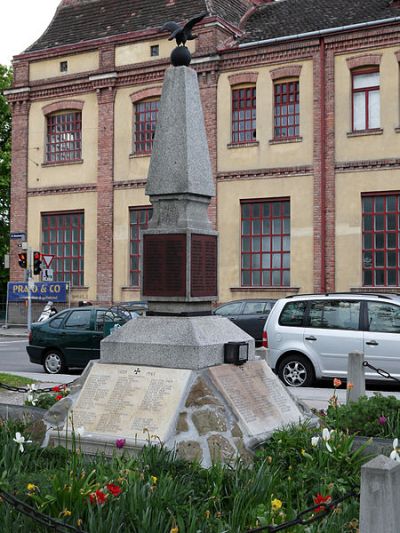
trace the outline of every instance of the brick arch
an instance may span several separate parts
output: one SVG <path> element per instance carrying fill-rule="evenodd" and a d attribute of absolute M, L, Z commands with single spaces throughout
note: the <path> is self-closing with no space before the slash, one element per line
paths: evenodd
<path fill-rule="evenodd" d="M 148 88 L 140 90 L 129 95 L 132 102 L 133 103 L 146 99 L 158 96 L 158 97 L 161 96 L 162 88 L 163 87 L 151 87 L 153 88 Z"/>
<path fill-rule="evenodd" d="M 84 101 L 76 100 L 62 100 L 64 101 L 55 102 L 42 107 L 42 111 L 44 115 L 48 115 L 55 112 L 60 111 L 73 109 L 76 110 L 82 110 L 84 105 Z"/>
<path fill-rule="evenodd" d="M 244 73 L 240 73 L 228 76 L 228 79 L 231 86 L 248 83 L 246 84 L 256 84 L 258 76 L 258 72 L 242 72 Z"/>
<path fill-rule="evenodd" d="M 270 75 L 272 80 L 276 80 L 282 78 L 287 78 L 294 77 L 298 78 L 300 75 L 302 67 L 301 65 L 291 65 L 293 66 L 278 67 L 280 68 L 273 69 L 270 71 Z"/>
<path fill-rule="evenodd" d="M 382 54 L 367 54 L 365 55 L 348 58 L 346 60 L 349 69 L 351 70 L 355 68 L 369 66 L 374 65 L 379 66 L 382 58 Z"/>

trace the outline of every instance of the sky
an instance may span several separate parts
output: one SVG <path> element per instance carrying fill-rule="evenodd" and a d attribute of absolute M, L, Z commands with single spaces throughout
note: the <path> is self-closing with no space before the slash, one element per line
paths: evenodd
<path fill-rule="evenodd" d="M 22 52 L 42 35 L 49 24 L 54 14 L 57 7 L 61 0 L 40 0 L 36 2 L 32 0 L 11 0 L 3 3 L 6 5 L 2 7 L 2 21 L 0 31 L 0 64 L 7 65 L 11 65 L 12 56 Z"/>

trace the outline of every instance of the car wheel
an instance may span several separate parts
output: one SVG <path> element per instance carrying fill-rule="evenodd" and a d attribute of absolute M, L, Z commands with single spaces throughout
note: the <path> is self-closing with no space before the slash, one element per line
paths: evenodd
<path fill-rule="evenodd" d="M 59 351 L 55 350 L 49 350 L 46 354 L 44 359 L 43 366 L 46 373 L 53 374 L 57 374 L 64 373 L 66 370 L 64 359 L 62 355 Z"/>
<path fill-rule="evenodd" d="M 310 361 L 304 356 L 294 353 L 284 357 L 279 366 L 278 373 L 279 377 L 286 385 L 294 387 L 304 387 L 311 386 L 314 381 L 314 368 Z"/>

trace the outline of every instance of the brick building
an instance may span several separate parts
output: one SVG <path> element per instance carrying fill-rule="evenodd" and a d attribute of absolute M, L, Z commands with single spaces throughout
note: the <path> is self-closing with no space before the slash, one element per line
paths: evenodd
<path fill-rule="evenodd" d="M 62 0 L 46 32 L 27 50 L 14 58 L 14 86 L 7 94 L 13 114 L 12 149 L 11 231 L 27 231 L 29 244 L 54 258 L 56 280 L 71 282 L 73 301 L 84 299 L 101 302 L 137 300 L 140 296 L 139 229 L 145 227 L 152 211 L 144 191 L 163 78 L 174 44 L 160 28 L 167 20 L 184 21 L 205 10 L 209 14 L 196 28 L 199 38 L 189 43 L 199 81 L 217 193 L 209 212 L 219 232 L 219 301 L 262 296 L 274 297 L 299 292 L 368 290 L 397 291 L 400 285 L 400 67 L 400 1 L 394 0 L 109 0 Z M 10 280 L 22 280 L 23 271 L 18 267 L 16 243 L 11 241 Z"/>

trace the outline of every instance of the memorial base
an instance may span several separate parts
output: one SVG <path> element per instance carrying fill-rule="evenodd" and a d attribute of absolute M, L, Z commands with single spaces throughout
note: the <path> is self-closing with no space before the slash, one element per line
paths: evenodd
<path fill-rule="evenodd" d="M 151 317 L 140 317 L 130 321 L 106 338 L 101 343 L 101 361 L 105 363 L 148 365 L 159 367 L 197 370 L 218 365 L 224 363 L 224 345 L 229 342 L 246 342 L 249 346 L 249 360 L 255 360 L 255 340 L 225 317 L 216 316 L 184 317 Z"/>
<path fill-rule="evenodd" d="M 276 429 L 303 421 L 305 416 L 285 387 L 271 370 L 264 360 L 255 360 L 239 366 L 225 364 L 197 371 L 144 366 L 107 364 L 100 362 L 93 363 L 84 377 L 80 391 L 76 391 L 73 398 L 67 397 L 47 413 L 45 419 L 49 426 L 59 428 L 49 432 L 49 445 L 60 445 L 70 448 L 77 446 L 86 455 L 102 453 L 108 456 L 121 453 L 138 454 L 145 445 L 151 444 L 175 450 L 178 458 L 198 461 L 207 468 L 215 461 L 234 463 L 238 458 L 247 462 L 251 461 L 254 447 L 266 440 Z M 68 400 L 64 421 L 58 419 L 62 402 Z"/>

